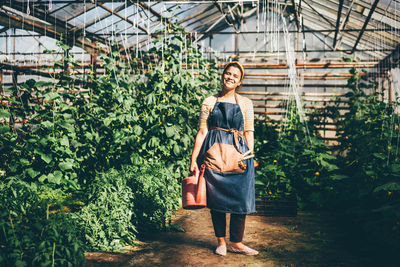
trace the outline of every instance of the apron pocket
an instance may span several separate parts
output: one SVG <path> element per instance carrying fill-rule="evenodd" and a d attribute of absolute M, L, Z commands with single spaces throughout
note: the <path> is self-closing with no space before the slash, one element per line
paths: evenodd
<path fill-rule="evenodd" d="M 221 172 L 231 172 L 242 173 L 246 170 L 240 167 L 240 163 L 242 159 L 242 153 L 238 152 L 234 145 L 219 143 L 214 143 L 208 150 L 205 154 L 203 163 L 207 169 L 213 170 Z"/>

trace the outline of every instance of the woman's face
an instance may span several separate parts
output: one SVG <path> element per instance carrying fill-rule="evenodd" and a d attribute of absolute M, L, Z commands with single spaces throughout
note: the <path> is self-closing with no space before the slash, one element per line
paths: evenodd
<path fill-rule="evenodd" d="M 237 86 L 239 86 L 241 83 L 241 74 L 242 76 L 240 69 L 234 66 L 230 66 L 225 72 L 223 76 L 223 85 L 226 90 L 235 90 Z"/>

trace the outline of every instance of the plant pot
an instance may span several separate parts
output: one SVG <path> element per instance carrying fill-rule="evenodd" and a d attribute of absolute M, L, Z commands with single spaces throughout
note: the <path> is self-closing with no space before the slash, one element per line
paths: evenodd
<path fill-rule="evenodd" d="M 264 216 L 293 217 L 297 216 L 297 197 L 294 193 L 293 195 L 278 197 L 270 197 L 266 196 L 261 199 L 256 199 L 256 213 L 251 214 L 257 216 Z"/>

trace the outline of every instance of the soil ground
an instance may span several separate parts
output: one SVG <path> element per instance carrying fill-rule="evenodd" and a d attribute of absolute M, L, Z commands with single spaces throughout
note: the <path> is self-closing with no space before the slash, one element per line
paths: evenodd
<path fill-rule="evenodd" d="M 359 239 L 355 240 L 351 235 L 340 230 L 335 221 L 333 216 L 328 214 L 323 215 L 316 213 L 300 212 L 297 217 L 277 217 L 247 216 L 245 236 L 243 243 L 260 251 L 258 256 L 248 256 L 230 253 L 225 256 L 218 256 L 213 253 L 216 243 L 213 231 L 209 209 L 203 209 L 194 211 L 178 210 L 172 221 L 187 231 L 185 232 L 160 232 L 141 240 L 140 246 L 131 248 L 129 252 L 117 254 L 113 253 L 93 252 L 86 253 L 87 265 L 91 267 L 120 266 L 396 266 L 393 259 L 384 255 L 379 251 Z"/>

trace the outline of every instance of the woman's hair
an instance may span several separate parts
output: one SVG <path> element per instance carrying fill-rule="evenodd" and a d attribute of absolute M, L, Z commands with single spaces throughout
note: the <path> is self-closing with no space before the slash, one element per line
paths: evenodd
<path fill-rule="evenodd" d="M 244 77 L 244 67 L 237 61 L 233 61 L 229 63 L 228 63 L 225 67 L 223 71 L 222 76 L 223 77 L 228 68 L 232 66 L 238 68 L 241 72 L 241 77 L 240 81 L 242 81 Z"/>

